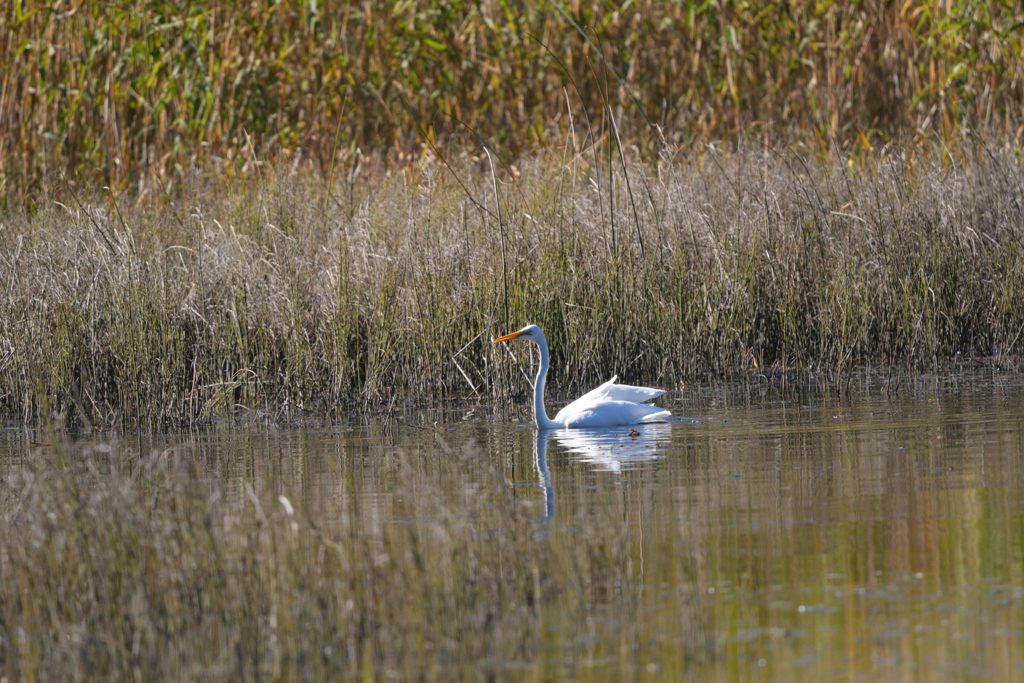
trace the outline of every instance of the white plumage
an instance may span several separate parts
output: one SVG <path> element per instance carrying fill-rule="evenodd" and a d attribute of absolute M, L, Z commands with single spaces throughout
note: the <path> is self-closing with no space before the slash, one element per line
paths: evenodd
<path fill-rule="evenodd" d="M 543 403 L 546 377 L 549 367 L 549 353 L 545 336 L 537 325 L 528 325 L 520 330 L 495 339 L 495 343 L 517 339 L 530 339 L 540 347 L 541 361 L 534 388 L 534 410 L 537 427 L 546 429 L 627 426 L 655 422 L 664 422 L 671 414 L 668 410 L 644 403 L 661 395 L 665 391 L 644 387 L 616 384 L 616 376 L 561 409 L 552 420 L 548 418 Z"/>

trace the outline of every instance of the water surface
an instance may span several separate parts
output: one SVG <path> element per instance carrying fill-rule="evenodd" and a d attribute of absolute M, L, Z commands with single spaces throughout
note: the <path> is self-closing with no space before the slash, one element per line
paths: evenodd
<path fill-rule="evenodd" d="M 537 574 L 537 598 L 528 640 L 517 653 L 457 665 L 507 678 L 541 679 L 552 677 L 663 680 L 1008 680 L 1024 678 L 1024 514 L 1024 404 L 1020 381 L 979 379 L 915 383 L 895 398 L 875 393 L 750 401 L 748 393 L 710 392 L 699 398 L 666 398 L 677 418 L 666 424 L 614 430 L 543 432 L 477 411 L 406 414 L 404 422 L 305 429 L 213 430 L 187 435 L 117 437 L 120 446 L 145 454 L 184 445 L 209 479 L 219 482 L 240 508 L 246 505 L 245 485 L 286 498 L 327 534 L 355 515 L 377 530 L 401 525 L 424 537 L 469 525 L 484 527 L 509 510 L 495 501 L 514 498 L 534 529 L 523 542 L 552 547 Z M 0 464 L 6 474 L 33 451 L 28 433 L 9 428 L 2 436 Z"/>

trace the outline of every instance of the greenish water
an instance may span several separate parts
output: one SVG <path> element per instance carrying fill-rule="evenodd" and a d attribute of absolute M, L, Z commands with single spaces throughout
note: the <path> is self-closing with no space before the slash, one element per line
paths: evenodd
<path fill-rule="evenodd" d="M 723 391 L 664 402 L 679 417 L 668 424 L 616 430 L 543 433 L 474 411 L 408 412 L 399 424 L 306 429 L 214 430 L 189 435 L 118 438 L 117 447 L 141 454 L 183 445 L 208 479 L 218 483 L 239 510 L 246 505 L 246 483 L 259 494 L 284 495 L 327 535 L 354 515 L 365 519 L 365 530 L 403 524 L 424 538 L 465 527 L 488 528 L 509 508 L 487 502 L 512 497 L 528 512 L 534 530 L 516 542 L 552 546 L 536 575 L 554 577 L 550 593 L 539 580 L 529 631 L 537 634 L 514 653 L 452 664 L 467 673 L 530 680 L 552 677 L 619 680 L 1012 680 L 1024 678 L 1024 392 L 1019 381 L 919 382 L 893 400 L 878 394 L 750 402 Z M 6 473 L 31 451 L 24 433 L 13 429 L 3 434 L 3 467 Z"/>

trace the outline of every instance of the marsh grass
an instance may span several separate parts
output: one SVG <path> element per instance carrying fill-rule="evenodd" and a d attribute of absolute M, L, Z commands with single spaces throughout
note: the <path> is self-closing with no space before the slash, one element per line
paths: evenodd
<path fill-rule="evenodd" d="M 36 215 L 7 214 L 1 232 L 0 410 L 31 420 L 55 418 L 57 423 L 177 425 L 230 416 L 274 421 L 389 404 L 400 397 L 524 399 L 531 349 L 526 345 L 495 347 L 489 339 L 531 321 L 544 327 L 553 350 L 552 388 L 572 394 L 617 372 L 624 381 L 646 381 L 670 389 L 688 381 L 739 374 L 764 378 L 815 373 L 838 385 L 853 366 L 912 371 L 927 362 L 972 358 L 1006 366 L 1024 343 L 1022 169 L 1014 148 L 968 140 L 959 146 L 909 150 L 893 146 L 857 157 L 754 146 L 664 157 L 652 170 L 626 145 L 622 162 L 605 166 L 602 155 L 573 147 L 568 136 L 561 151 L 498 170 L 496 185 L 484 160 L 460 157 L 442 163 L 428 152 L 419 165 L 399 169 L 366 160 L 348 197 L 305 174 L 271 166 L 229 185 L 196 173 L 180 195 L 133 202 L 58 187 Z"/>
<path fill-rule="evenodd" d="M 478 141 L 463 123 L 510 157 L 549 147 L 566 121 L 566 95 L 574 109 L 588 108 L 597 128 L 608 133 L 613 118 L 620 134 L 652 152 L 670 145 L 759 136 L 827 145 L 833 140 L 863 150 L 891 140 L 954 139 L 965 130 L 998 130 L 1003 136 L 1020 137 L 1022 96 L 1022 12 L 1018 4 L 989 0 L 918 0 L 902 3 L 683 3 L 521 2 L 411 2 L 381 8 L 342 0 L 237 4 L 214 0 L 156 3 L 17 0 L 0 11 L 0 63 L 7 64 L 0 87 L 0 206 L 35 208 L 43 191 L 63 175 L 82 186 L 145 194 L 181 184 L 195 165 L 232 177 L 250 166 L 254 155 L 322 173 L 356 164 L 359 151 L 414 156 L 426 138 L 473 150 Z"/>
<path fill-rule="evenodd" d="M 1004 363 L 1024 343 L 1021 306 L 1020 12 L 1000 3 L 775 7 L 649 4 L 561 7 L 408 3 L 389 13 L 333 2 L 258 7 L 71 2 L 12 4 L 0 29 L 0 53 L 12 67 L 0 87 L 0 265 L 0 412 L 60 423 L 182 425 L 224 416 L 276 420 L 391 404 L 401 396 L 522 398 L 529 349 L 492 348 L 488 338 L 531 321 L 543 325 L 554 349 L 553 388 L 573 393 L 611 374 L 670 387 L 707 376 L 822 372 L 836 383 L 853 365 L 916 366 L 924 361 L 983 355 Z"/>
<path fill-rule="evenodd" d="M 658 601 L 654 589 L 645 590 L 635 534 L 616 499 L 572 534 L 539 528 L 532 509 L 509 487 L 478 487 L 465 473 L 483 468 L 485 479 L 500 482 L 514 443 L 442 449 L 439 441 L 406 449 L 395 443 L 382 455 L 378 439 L 337 441 L 343 451 L 323 459 L 323 466 L 341 469 L 342 485 L 317 503 L 280 496 L 282 480 L 266 474 L 274 459 L 257 457 L 243 477 L 209 475 L 226 466 L 219 451 L 195 445 L 138 453 L 125 442 L 88 440 L 70 443 L 51 433 L 55 445 L 27 449 L 16 465 L 5 468 L 4 537 L 0 550 L 4 580 L 0 588 L 0 668 L 13 680 L 297 680 L 347 677 L 440 680 L 481 676 L 544 679 L 553 671 L 569 672 L 609 657 L 632 660 L 634 647 L 657 653 L 661 665 L 678 671 L 713 656 L 707 609 L 695 586 L 696 558 L 682 534 L 668 534 L 647 567 L 646 582 L 669 582 L 680 609 L 671 622 L 672 648 L 663 652 L 647 642 L 643 613 Z M 385 482 L 394 495 L 376 496 L 376 482 Z M 438 466 L 451 470 L 443 478 L 423 471 Z M 375 478 L 365 494 L 361 477 Z M 591 625 L 608 622 L 608 632 Z"/>

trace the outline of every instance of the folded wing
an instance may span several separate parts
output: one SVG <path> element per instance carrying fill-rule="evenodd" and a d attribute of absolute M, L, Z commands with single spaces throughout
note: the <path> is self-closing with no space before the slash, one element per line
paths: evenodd
<path fill-rule="evenodd" d="M 582 396 L 574 402 L 589 402 L 601 399 L 616 401 L 629 401 L 642 403 L 664 394 L 664 390 L 620 384 L 615 383 L 617 379 L 617 375 Z"/>
<path fill-rule="evenodd" d="M 616 384 L 617 375 L 610 380 L 582 396 L 559 411 L 554 420 L 568 427 L 599 427 L 620 426 L 663 421 L 671 415 L 670 411 L 643 403 L 665 393 L 664 390 Z"/>

